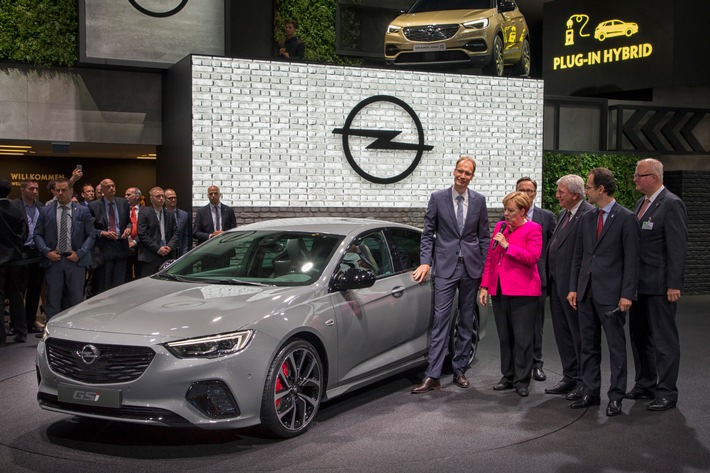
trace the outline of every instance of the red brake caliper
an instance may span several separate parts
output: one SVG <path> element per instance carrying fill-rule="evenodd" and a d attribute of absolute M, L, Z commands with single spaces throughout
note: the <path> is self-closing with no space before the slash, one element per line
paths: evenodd
<path fill-rule="evenodd" d="M 284 390 L 284 387 L 280 377 L 277 378 L 275 385 L 275 393 L 278 393 Z M 284 362 L 281 367 L 281 371 L 285 377 L 289 377 L 289 370 L 288 366 L 286 362 Z M 275 405 L 278 410 L 281 402 L 281 398 L 275 401 Z"/>

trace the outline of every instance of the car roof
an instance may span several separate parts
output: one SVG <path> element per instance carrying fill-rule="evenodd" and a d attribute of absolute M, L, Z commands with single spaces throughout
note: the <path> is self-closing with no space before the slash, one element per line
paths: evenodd
<path fill-rule="evenodd" d="M 403 224 L 376 219 L 360 218 L 338 217 L 298 217 L 296 218 L 288 218 L 267 220 L 241 226 L 229 231 L 250 230 L 273 230 L 296 231 L 345 235 L 349 234 L 353 232 L 365 231 L 369 229 L 378 229 L 384 227 L 393 227 L 421 231 L 421 230 L 415 227 Z"/>

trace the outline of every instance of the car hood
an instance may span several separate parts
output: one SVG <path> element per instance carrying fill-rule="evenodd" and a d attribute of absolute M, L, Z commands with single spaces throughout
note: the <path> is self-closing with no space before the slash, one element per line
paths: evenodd
<path fill-rule="evenodd" d="M 496 9 L 480 9 L 476 10 L 452 10 L 429 12 L 399 15 L 392 23 L 398 26 L 405 27 L 429 25 L 453 24 L 461 24 L 473 20 L 491 17 L 494 13 Z"/>
<path fill-rule="evenodd" d="M 77 330 L 183 338 L 229 332 L 253 325 L 311 296 L 314 290 L 312 286 L 300 287 L 267 287 L 185 283 L 145 278 L 107 291 L 81 303 L 51 320 L 48 328 L 59 327 Z"/>

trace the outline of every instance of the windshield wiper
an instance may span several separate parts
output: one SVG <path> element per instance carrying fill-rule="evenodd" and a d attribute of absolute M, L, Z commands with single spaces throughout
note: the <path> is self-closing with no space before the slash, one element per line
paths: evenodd
<path fill-rule="evenodd" d="M 235 278 L 231 278 L 233 279 L 226 280 L 224 281 L 230 284 L 241 285 L 249 285 L 263 287 L 268 287 L 275 286 L 272 284 L 268 284 L 255 281 L 248 281 L 242 280 Z"/>
<path fill-rule="evenodd" d="M 186 282 L 192 283 L 199 282 L 195 280 L 183 277 L 183 276 L 176 275 L 164 273 L 165 274 L 158 274 L 157 276 L 168 279 L 173 281 Z"/>

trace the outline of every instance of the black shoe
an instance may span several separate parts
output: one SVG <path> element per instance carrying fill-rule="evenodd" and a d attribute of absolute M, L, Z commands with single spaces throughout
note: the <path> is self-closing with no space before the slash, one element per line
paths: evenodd
<path fill-rule="evenodd" d="M 578 400 L 582 398 L 584 394 L 584 392 L 583 394 L 584 388 L 583 384 L 579 383 L 578 383 L 576 387 L 565 396 L 566 401 L 567 400 L 572 401 Z"/>
<path fill-rule="evenodd" d="M 575 388 L 575 383 L 562 380 L 555 385 L 551 387 L 545 388 L 545 393 L 550 394 L 567 394 Z"/>
<path fill-rule="evenodd" d="M 606 409 L 606 415 L 609 417 L 620 415 L 622 412 L 622 401 L 620 400 L 616 400 L 614 401 L 610 401 Z"/>
<path fill-rule="evenodd" d="M 571 403 L 569 407 L 573 409 L 582 409 L 587 408 L 593 406 L 600 406 L 600 398 L 593 398 L 585 394 L 582 398 Z"/>
<path fill-rule="evenodd" d="M 9 329 L 6 334 L 8 336 L 6 337 L 11 337 L 17 334 L 16 330 L 13 328 L 9 328 Z"/>
<path fill-rule="evenodd" d="M 434 390 L 441 390 L 441 385 L 439 379 L 432 378 L 430 377 L 426 377 L 421 384 L 414 387 L 411 392 L 414 394 L 419 394 L 428 392 Z"/>
<path fill-rule="evenodd" d="M 460 372 L 456 372 L 453 377 L 453 380 L 455 384 L 461 388 L 467 388 L 471 385 L 465 376 L 464 373 Z"/>
<path fill-rule="evenodd" d="M 28 333 L 42 333 L 43 331 L 42 329 L 34 328 L 36 327 L 32 327 L 28 329 Z"/>
<path fill-rule="evenodd" d="M 517 394 L 521 397 L 525 397 L 529 396 L 529 391 L 527 387 L 518 387 L 520 388 L 516 388 L 516 390 Z"/>
<path fill-rule="evenodd" d="M 506 390 L 513 389 L 514 387 L 513 383 L 509 381 L 508 381 L 504 378 L 497 384 L 493 386 L 493 389 L 497 391 L 502 390 Z"/>
<path fill-rule="evenodd" d="M 664 411 L 672 409 L 676 407 L 677 401 L 667 399 L 663 398 L 657 398 L 647 405 L 647 409 L 651 411 Z"/>
<path fill-rule="evenodd" d="M 14 336 L 13 340 L 16 342 L 21 343 L 25 343 L 27 338 L 26 334 L 18 333 Z"/>
<path fill-rule="evenodd" d="M 625 399 L 654 399 L 654 394 L 649 391 L 642 389 L 638 388 L 634 388 L 625 394 Z"/>
<path fill-rule="evenodd" d="M 532 378 L 537 381 L 544 381 L 548 378 L 547 377 L 542 368 L 543 367 L 534 367 L 532 371 Z"/>

